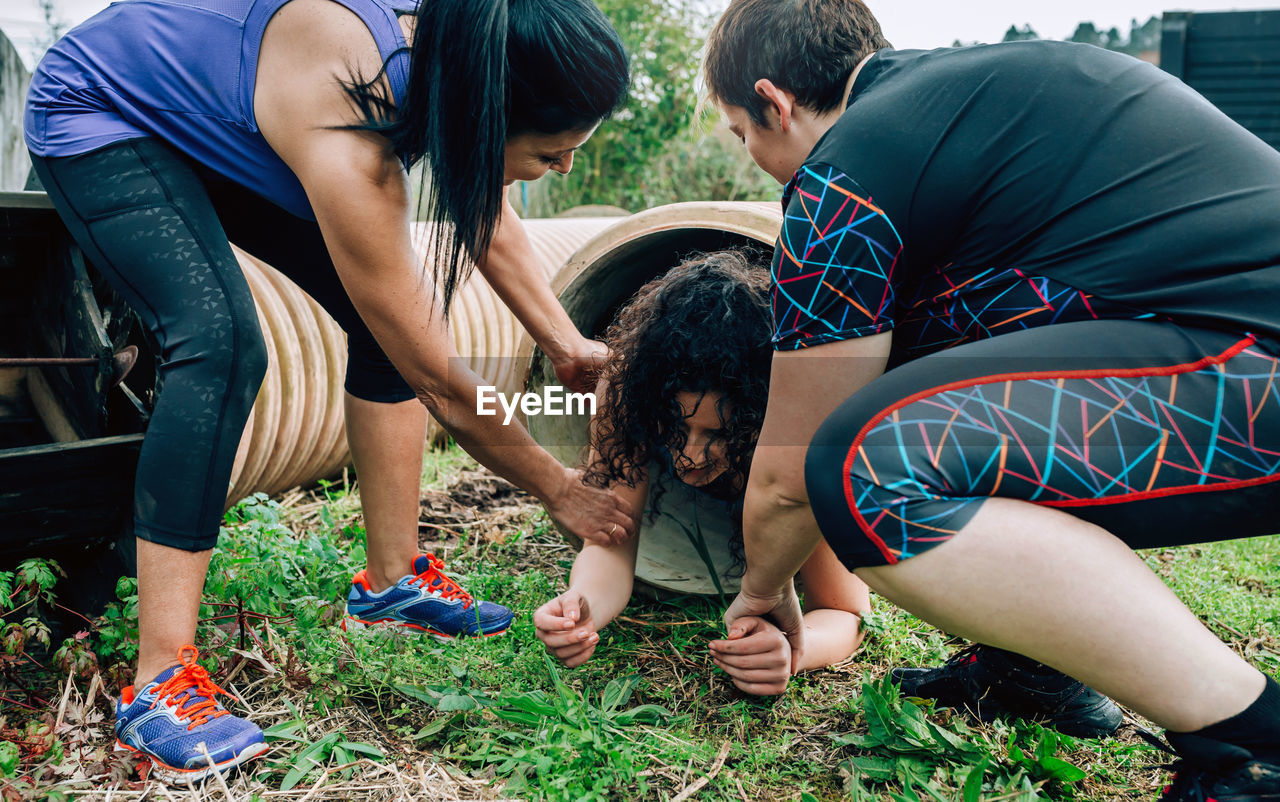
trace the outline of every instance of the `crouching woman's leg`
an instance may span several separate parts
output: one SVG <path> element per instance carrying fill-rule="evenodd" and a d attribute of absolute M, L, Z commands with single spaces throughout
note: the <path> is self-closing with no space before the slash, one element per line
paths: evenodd
<path fill-rule="evenodd" d="M 1254 738 L 1225 738 L 1269 757 L 1280 748 L 1280 720 L 1275 709 L 1276 686 L 1212 635 L 1131 549 L 1271 534 L 1280 493 L 1280 399 L 1276 388 L 1277 358 L 1247 337 L 1141 321 L 1088 321 L 1018 332 L 931 355 L 891 371 L 835 411 L 814 437 L 805 469 L 809 496 L 824 536 L 841 560 L 884 597 L 950 632 L 1034 658 L 1088 683 L 1173 731 L 1190 732 L 1214 725 L 1234 734 L 1243 715 Z"/>

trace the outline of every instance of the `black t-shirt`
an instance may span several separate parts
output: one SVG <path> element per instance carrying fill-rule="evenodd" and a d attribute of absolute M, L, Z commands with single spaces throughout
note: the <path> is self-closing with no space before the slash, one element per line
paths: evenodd
<path fill-rule="evenodd" d="M 1099 317 L 1160 318 L 1257 335 L 1272 344 L 1280 343 L 1280 155 L 1179 81 L 1142 61 L 1091 46 L 1056 42 L 1023 42 L 930 51 L 881 51 L 868 61 L 855 83 L 847 110 L 816 146 L 784 194 L 785 219 L 774 260 L 775 348 L 787 350 L 897 329 L 895 339 L 953 344 L 1023 327 Z"/>

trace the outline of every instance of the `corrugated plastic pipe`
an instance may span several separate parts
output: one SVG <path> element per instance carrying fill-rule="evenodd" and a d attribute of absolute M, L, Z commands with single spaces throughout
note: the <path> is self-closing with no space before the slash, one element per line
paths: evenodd
<path fill-rule="evenodd" d="M 228 505 L 257 491 L 272 494 L 334 475 L 350 462 L 343 417 L 343 384 L 346 362 L 345 337 L 338 325 L 308 296 L 274 268 L 234 248 L 257 304 L 260 324 L 268 348 L 269 367 L 239 446 L 227 499 Z M 471 368 L 504 393 L 516 393 L 524 374 L 516 358 L 524 329 L 478 273 L 457 291 L 450 324 L 458 352 Z M 525 220 L 539 268 L 547 277 L 554 276 L 578 247 L 617 221 L 609 218 Z M 423 258 L 435 227 L 419 223 L 414 230 L 415 247 Z M 428 436 L 437 441 L 446 433 L 432 420 Z"/>

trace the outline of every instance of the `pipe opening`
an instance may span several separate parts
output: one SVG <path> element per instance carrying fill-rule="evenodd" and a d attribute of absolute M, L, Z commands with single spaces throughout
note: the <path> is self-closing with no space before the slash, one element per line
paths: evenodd
<path fill-rule="evenodd" d="M 587 244 L 568 262 L 555 284 L 561 302 L 581 332 L 600 339 L 618 310 L 640 287 L 696 253 L 736 247 L 759 247 L 766 256 L 777 234 L 781 217 L 774 207 L 752 204 L 681 204 L 645 212 L 606 231 Z M 706 562 L 710 560 L 724 594 L 737 593 L 742 567 L 729 550 L 734 529 L 731 507 L 669 477 L 658 515 L 652 522 L 648 508 L 642 521 L 636 574 L 638 591 L 713 594 L 719 591 Z M 566 464 L 581 465 L 586 455 L 588 415 L 554 416 L 531 416 L 526 422 L 532 437 Z M 541 393 L 544 386 L 558 383 L 547 359 L 526 342 L 529 370 L 528 392 Z M 661 468 L 650 465 L 651 476 Z"/>

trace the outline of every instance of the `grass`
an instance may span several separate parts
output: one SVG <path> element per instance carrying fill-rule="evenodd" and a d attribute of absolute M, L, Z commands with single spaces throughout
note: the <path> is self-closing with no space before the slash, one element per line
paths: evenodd
<path fill-rule="evenodd" d="M 498 488 L 456 448 L 429 453 L 424 475 L 422 547 L 437 552 L 472 593 L 504 602 L 520 613 L 509 635 L 447 644 L 375 629 L 344 634 L 336 628 L 348 579 L 365 557 L 357 494 L 349 481 L 275 500 L 252 498 L 231 512 L 207 582 L 200 637 L 206 666 L 244 701 L 230 706 L 266 729 L 273 749 L 243 773 L 199 788 L 161 790 L 138 775 L 146 769 L 109 751 L 113 690 L 130 678 L 133 583 L 121 581 L 120 600 L 82 636 L 44 647 L 35 639 L 0 663 L 0 679 L 24 683 L 25 695 L 0 692 L 0 799 L 486 799 L 913 800 L 1152 799 L 1164 782 L 1163 757 L 1135 736 L 1136 719 L 1111 740 L 1076 740 L 1028 724 L 982 724 L 902 698 L 884 676 L 891 665 L 937 663 L 959 644 L 881 600 L 867 624 L 871 634 L 862 651 L 846 664 L 799 677 L 781 699 L 746 698 L 711 664 L 705 642 L 719 635 L 720 602 L 710 599 L 637 600 L 606 630 L 591 662 L 569 671 L 550 662 L 534 634 L 529 613 L 563 588 L 573 554 L 537 506 Z M 1280 537 L 1147 553 L 1146 559 L 1223 639 L 1265 671 L 1280 672 Z M 32 596 L 47 592 L 48 576 L 28 569 Z M 43 601 L 36 599 L 14 617 L 22 626 Z M 477 509 L 460 502 L 490 499 Z"/>

